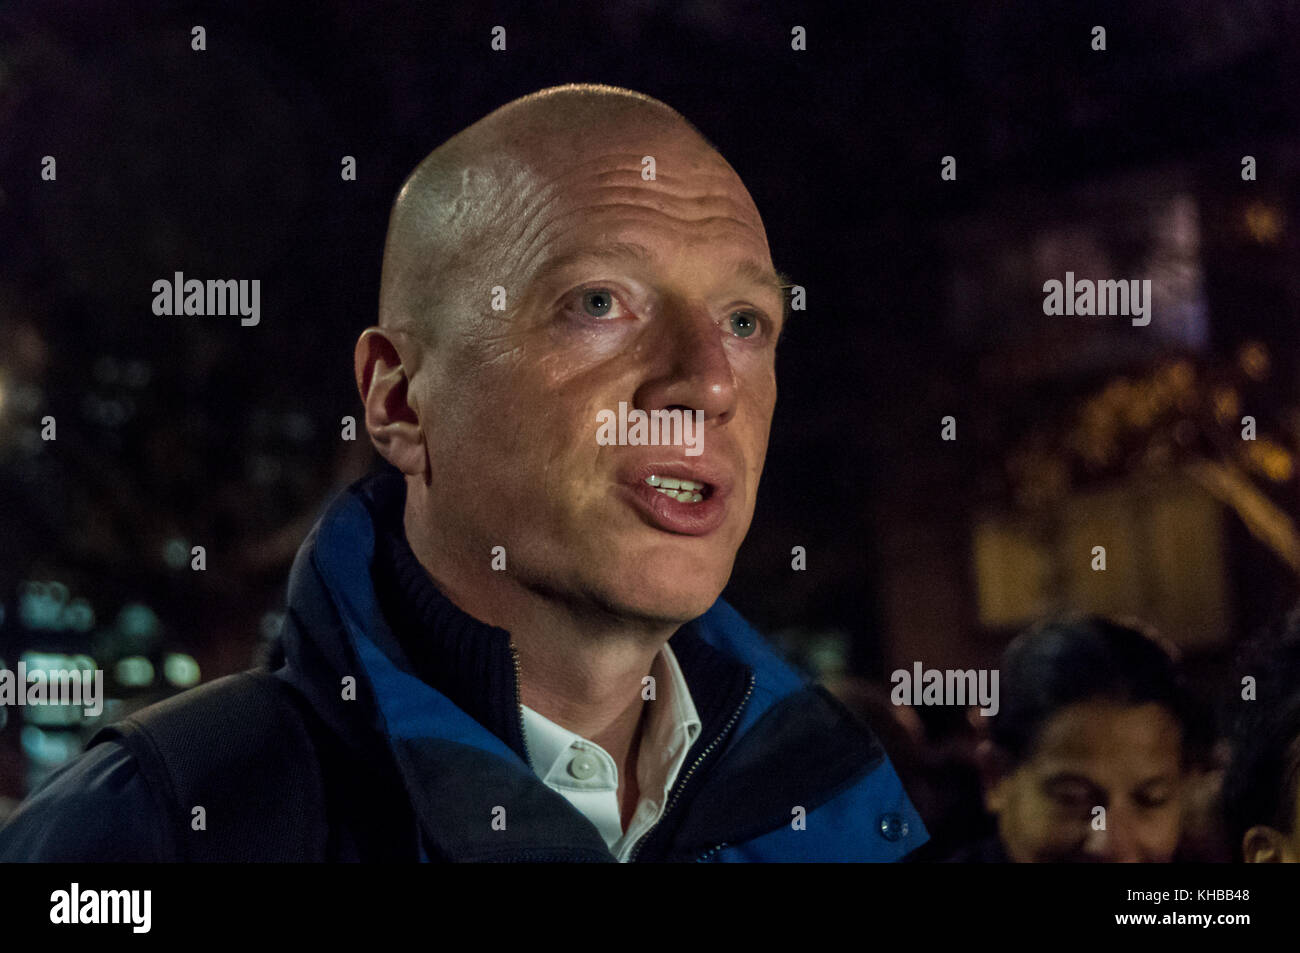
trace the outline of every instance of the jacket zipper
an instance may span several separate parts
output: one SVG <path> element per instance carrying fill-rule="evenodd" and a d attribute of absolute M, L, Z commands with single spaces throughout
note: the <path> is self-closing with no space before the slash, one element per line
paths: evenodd
<path fill-rule="evenodd" d="M 682 792 L 697 768 L 727 735 L 746 706 L 755 684 L 755 676 L 752 671 L 748 677 L 748 681 L 746 691 L 741 701 L 720 733 L 698 756 L 685 774 L 678 779 L 674 792 L 667 806 L 659 819 L 637 842 L 628 858 L 629 863 L 634 862 L 647 839 L 665 820 L 679 799 Z M 709 853 L 719 849 L 715 847 Z"/>
<path fill-rule="evenodd" d="M 518 650 L 512 641 L 510 647 L 514 666 L 516 707 L 521 739 L 524 749 L 525 757 L 530 769 L 535 770 L 528 747 L 521 697 L 521 669 Z"/>
<path fill-rule="evenodd" d="M 729 845 L 725 842 L 714 846 L 696 859 L 696 863 L 701 863 L 707 860 L 708 858 L 719 850 Z"/>

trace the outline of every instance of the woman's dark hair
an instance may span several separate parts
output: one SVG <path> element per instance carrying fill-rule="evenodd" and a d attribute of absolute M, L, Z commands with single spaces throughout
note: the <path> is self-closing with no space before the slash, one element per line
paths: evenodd
<path fill-rule="evenodd" d="M 1262 823 L 1288 834 L 1293 833 L 1295 804 L 1300 788 L 1300 607 L 1296 608 L 1284 623 L 1246 647 L 1241 654 L 1240 675 L 1255 677 L 1254 700 L 1240 699 L 1231 732 L 1232 757 L 1223 782 L 1221 798 L 1226 829 L 1234 851 L 1239 858 L 1245 831 Z"/>
<path fill-rule="evenodd" d="M 1179 677 L 1175 661 L 1155 640 L 1138 630 L 1098 616 L 1072 616 L 1045 621 L 1014 638 L 1002 655 L 1000 674 L 1000 708 L 990 727 L 990 738 L 1017 764 L 1029 756 L 1045 723 L 1062 708 L 1075 703 L 1105 700 L 1127 705 L 1156 704 L 1165 706 L 1181 725 L 1185 736 L 1194 719 L 1188 696 Z"/>

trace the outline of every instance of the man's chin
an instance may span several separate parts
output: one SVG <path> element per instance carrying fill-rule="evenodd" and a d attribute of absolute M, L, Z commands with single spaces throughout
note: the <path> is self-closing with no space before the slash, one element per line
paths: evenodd
<path fill-rule="evenodd" d="M 617 586 L 611 591 L 607 589 L 606 604 L 614 614 L 653 623 L 681 625 L 701 616 L 716 602 L 725 584 L 725 578 L 714 587 L 698 577 L 688 578 L 666 574 L 664 578 L 639 578 L 634 586 Z"/>

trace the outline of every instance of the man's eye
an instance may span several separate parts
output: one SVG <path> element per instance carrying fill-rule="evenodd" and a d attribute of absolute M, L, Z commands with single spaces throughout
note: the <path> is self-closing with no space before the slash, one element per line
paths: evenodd
<path fill-rule="evenodd" d="M 608 290 L 598 289 L 584 292 L 582 299 L 582 306 L 585 313 L 593 317 L 604 317 L 611 310 L 614 300 L 613 296 Z"/>
<path fill-rule="evenodd" d="M 757 317 L 748 312 L 738 311 L 731 314 L 729 319 L 732 331 L 739 337 L 746 338 L 754 334 L 758 327 Z"/>

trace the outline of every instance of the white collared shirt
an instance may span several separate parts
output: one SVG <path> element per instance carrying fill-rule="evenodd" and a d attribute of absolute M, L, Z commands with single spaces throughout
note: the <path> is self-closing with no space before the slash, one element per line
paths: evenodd
<path fill-rule="evenodd" d="M 552 790 L 564 797 L 595 826 L 618 861 L 626 862 L 635 844 L 662 817 L 668 796 L 691 747 L 701 730 L 701 723 L 680 668 L 670 647 L 666 643 L 651 667 L 656 695 L 647 705 L 637 759 L 638 805 L 625 832 L 622 827 L 618 788 L 618 767 L 612 757 L 600 746 L 560 726 L 526 706 L 522 706 L 524 735 L 535 773 Z"/>

